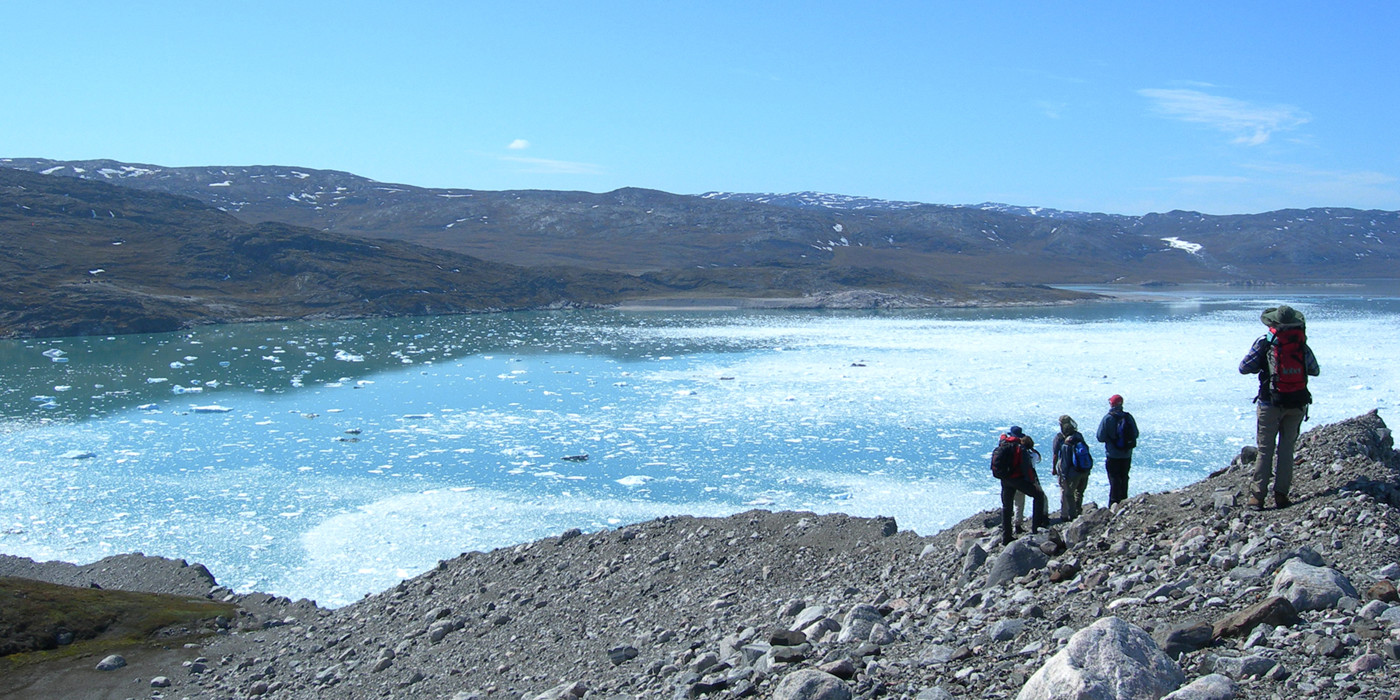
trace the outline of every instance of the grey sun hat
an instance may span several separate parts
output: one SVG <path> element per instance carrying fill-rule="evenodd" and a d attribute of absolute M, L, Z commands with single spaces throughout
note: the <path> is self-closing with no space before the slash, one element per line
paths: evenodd
<path fill-rule="evenodd" d="M 1077 423 L 1068 415 L 1063 415 L 1059 417 L 1059 423 L 1062 433 L 1069 433 L 1077 430 Z"/>
<path fill-rule="evenodd" d="M 1277 329 L 1290 328 L 1305 328 L 1305 318 L 1303 314 L 1290 306 L 1281 305 L 1276 307 L 1271 307 L 1262 312 L 1260 318 L 1261 322 L 1268 327 Z"/>

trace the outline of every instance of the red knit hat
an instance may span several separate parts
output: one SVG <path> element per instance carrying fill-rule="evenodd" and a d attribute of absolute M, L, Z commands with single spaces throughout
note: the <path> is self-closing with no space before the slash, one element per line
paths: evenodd
<path fill-rule="evenodd" d="M 1121 406 L 1123 403 L 1123 396 L 1116 394 L 1109 397 L 1109 402 L 1111 406 Z"/>

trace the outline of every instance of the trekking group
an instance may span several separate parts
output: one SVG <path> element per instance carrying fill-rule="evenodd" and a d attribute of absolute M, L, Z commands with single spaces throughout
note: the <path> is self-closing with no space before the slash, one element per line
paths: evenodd
<path fill-rule="evenodd" d="M 1248 507 L 1263 509 L 1272 482 L 1275 508 L 1289 507 L 1295 444 L 1312 398 L 1307 388 L 1307 377 L 1319 375 L 1319 366 L 1306 341 L 1304 314 L 1283 305 L 1266 309 L 1259 317 L 1269 332 L 1255 341 L 1239 367 L 1240 374 L 1258 374 L 1259 388 L 1255 398 L 1257 455 L 1252 474 Z M 1032 498 L 1031 533 L 1049 526 L 1048 504 L 1035 467 L 1043 460 L 1034 440 L 1015 424 L 1001 436 L 991 455 L 991 473 L 1001 484 L 1001 541 L 1008 545 L 1024 528 L 1024 498 Z M 1087 441 L 1072 416 L 1062 415 L 1051 445 L 1051 472 L 1056 478 L 1061 493 L 1060 516 L 1065 523 L 1080 516 L 1094 460 Z M 1135 418 L 1123 408 L 1124 398 L 1116 393 L 1108 399 L 1109 409 L 1098 424 L 1094 440 L 1103 444 L 1110 507 L 1126 499 L 1133 452 L 1140 435 Z"/>

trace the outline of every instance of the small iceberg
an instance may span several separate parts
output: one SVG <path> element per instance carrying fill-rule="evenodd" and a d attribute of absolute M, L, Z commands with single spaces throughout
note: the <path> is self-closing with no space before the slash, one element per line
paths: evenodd
<path fill-rule="evenodd" d="M 216 404 L 210 404 L 212 405 L 192 406 L 191 405 L 190 410 L 195 413 L 223 413 L 232 412 L 232 408 Z"/>
<path fill-rule="evenodd" d="M 615 482 L 621 485 L 631 487 L 642 486 L 655 479 L 653 477 L 644 475 L 631 475 L 615 480 Z"/>

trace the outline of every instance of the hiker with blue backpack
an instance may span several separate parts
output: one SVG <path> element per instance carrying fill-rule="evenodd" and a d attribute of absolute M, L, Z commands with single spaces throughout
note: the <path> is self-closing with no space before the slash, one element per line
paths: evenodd
<path fill-rule="evenodd" d="M 1307 376 L 1319 376 L 1320 370 L 1316 358 L 1306 342 L 1305 319 L 1302 313 L 1286 305 L 1266 309 L 1259 318 L 1269 331 L 1267 335 L 1256 340 L 1239 367 L 1240 374 L 1259 374 L 1259 389 L 1255 399 L 1257 407 L 1256 423 L 1257 453 L 1248 507 L 1262 511 L 1272 476 L 1275 507 L 1285 508 L 1291 505 L 1290 493 L 1294 463 L 1294 447 L 1312 399 L 1307 387 Z"/>
<path fill-rule="evenodd" d="M 1046 496 L 1040 487 L 1031 458 L 1023 441 L 1026 436 L 1019 426 L 1012 426 L 999 439 L 991 457 L 991 472 L 1001 483 L 1002 523 L 1002 545 L 1013 542 L 1012 520 L 1014 495 L 1018 492 L 1025 494 L 1033 499 L 1033 513 L 1031 523 L 1032 534 L 1049 525 Z"/>
<path fill-rule="evenodd" d="M 1132 453 L 1139 435 L 1138 427 L 1132 415 L 1123 409 L 1123 396 L 1115 394 L 1109 398 L 1110 410 L 1100 422 L 1095 438 L 1105 445 L 1105 468 L 1109 481 L 1109 507 L 1126 499 L 1128 494 L 1129 473 L 1131 466 Z"/>
<path fill-rule="evenodd" d="M 1093 459 L 1083 435 L 1079 431 L 1076 422 L 1068 415 L 1061 415 L 1059 419 L 1060 430 L 1052 440 L 1052 472 L 1057 478 L 1061 492 L 1061 516 L 1064 521 L 1073 520 L 1081 514 L 1083 501 L 1093 463 Z"/>

